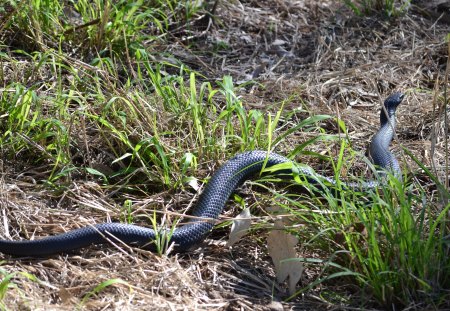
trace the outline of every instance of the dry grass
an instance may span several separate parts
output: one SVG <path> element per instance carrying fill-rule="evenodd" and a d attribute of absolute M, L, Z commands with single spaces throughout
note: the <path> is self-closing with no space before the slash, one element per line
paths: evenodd
<path fill-rule="evenodd" d="M 444 39 L 448 32 L 448 25 L 425 18 L 412 12 L 395 20 L 384 20 L 378 17 L 358 18 L 338 2 L 326 1 L 249 0 L 238 2 L 221 1 L 217 10 L 219 24 L 211 26 L 206 33 L 193 29 L 194 40 L 187 42 L 180 41 L 162 48 L 212 79 L 229 73 L 238 82 L 256 78 L 260 84 L 240 89 L 240 94 L 249 108 L 270 108 L 289 96 L 295 95 L 285 109 L 302 107 L 316 113 L 337 115 L 346 122 L 355 149 L 363 150 L 378 126 L 379 101 L 394 89 L 407 91 L 407 97 L 399 112 L 398 140 L 392 146 L 406 168 L 421 178 L 416 165 L 401 152 L 400 144 L 407 148 L 426 165 L 433 165 L 443 181 L 448 177 L 444 139 L 444 112 L 438 113 L 436 95 L 442 96 L 445 89 L 444 80 L 449 47 Z M 352 301 L 353 295 L 358 296 L 357 290 L 349 285 L 329 284 L 330 289 L 340 288 L 344 294 L 338 299 L 326 299 L 327 288 L 319 288 L 289 302 L 272 302 L 286 297 L 286 286 L 276 284 L 272 265 L 260 237 L 252 235 L 230 250 L 225 248 L 224 243 L 209 239 L 201 248 L 187 254 L 160 257 L 142 250 L 108 246 L 97 246 L 69 255 L 54 256 L 48 259 L 6 259 L 0 267 L 7 272 L 25 271 L 36 276 L 41 281 L 35 282 L 22 275 L 14 279 L 19 288 L 8 291 L 3 303 L 11 309 L 56 310 L 82 309 L 105 310 L 115 309 L 190 310 L 324 310 L 349 309 L 360 300 Z M 0 199 L 2 228 L 17 228 L 22 236 L 30 238 L 64 231 L 121 215 L 119 203 L 96 183 L 75 179 L 63 196 L 38 185 L 37 181 L 47 174 L 46 168 L 31 168 L 25 159 L 18 164 L 0 160 Z M 156 192 L 145 198 L 138 196 L 132 198 L 135 205 L 142 211 L 152 211 L 154 207 L 180 210 L 191 203 L 192 193 Z M 22 80 L 23 68 L 12 68 L 10 64 L 3 64 L 4 84 L 15 79 Z M 83 301 L 87 294 L 101 283 L 111 279 L 120 279 L 126 282 L 113 284 Z M 307 284 L 320 273 L 311 267 L 304 276 L 303 284 Z M 434 191 L 432 183 L 424 177 L 423 184 Z M 214 233 L 214 238 L 227 235 L 222 229 Z M 2 237 L 16 236 L 17 232 L 3 232 Z M 302 141 L 304 137 L 293 136 L 289 140 Z M 338 132 L 331 123 L 327 131 Z"/>

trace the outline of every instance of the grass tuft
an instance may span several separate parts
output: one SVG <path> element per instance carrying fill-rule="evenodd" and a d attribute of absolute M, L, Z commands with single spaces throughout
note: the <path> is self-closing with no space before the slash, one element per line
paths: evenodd
<path fill-rule="evenodd" d="M 405 14 L 411 6 L 411 0 L 344 0 L 344 2 L 356 15 L 360 16 L 367 15 L 371 15 L 375 13 L 382 13 L 388 17 L 396 17 Z"/>

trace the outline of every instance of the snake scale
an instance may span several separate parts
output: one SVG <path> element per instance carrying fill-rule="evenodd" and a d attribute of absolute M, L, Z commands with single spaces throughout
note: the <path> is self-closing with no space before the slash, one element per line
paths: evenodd
<path fill-rule="evenodd" d="M 265 151 L 249 151 L 237 155 L 228 161 L 217 170 L 209 180 L 192 213 L 193 218 L 189 219 L 186 224 L 174 230 L 170 237 L 170 242 L 174 243 L 176 251 L 183 251 L 201 242 L 214 225 L 211 221 L 199 221 L 199 218 L 214 219 L 218 218 L 231 194 L 242 182 L 260 171 L 264 167 L 268 167 L 287 162 L 292 162 L 291 160 L 275 153 L 269 153 Z M 117 239 L 127 244 L 134 245 L 141 247 L 155 248 L 153 241 L 157 240 L 158 233 L 152 229 L 131 224 L 113 223 L 102 223 L 69 231 L 65 233 L 33 240 L 22 240 L 18 241 L 0 240 L 0 252 L 16 256 L 46 256 L 69 251 L 95 244 L 106 243 L 108 239 L 112 240 Z M 380 114 L 380 128 L 372 139 L 369 150 L 373 163 L 383 169 L 389 171 L 401 179 L 401 171 L 398 162 L 395 157 L 389 150 L 389 146 L 393 138 L 395 127 L 395 114 L 398 106 L 404 98 L 404 94 L 397 92 L 389 96 L 385 101 Z M 311 169 L 299 167 L 299 173 L 312 182 L 317 182 L 317 177 L 322 178 L 333 184 L 337 182 L 334 179 L 316 174 Z M 341 182 L 342 187 L 365 189 L 375 188 L 384 181 L 373 180 L 361 183 L 349 183 Z M 162 231 L 158 234 L 164 234 L 169 231 Z"/>

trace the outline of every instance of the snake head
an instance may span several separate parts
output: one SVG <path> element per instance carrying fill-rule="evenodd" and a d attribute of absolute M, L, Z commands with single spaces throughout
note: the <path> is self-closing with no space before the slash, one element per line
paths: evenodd
<path fill-rule="evenodd" d="M 395 111 L 398 106 L 402 101 L 405 95 L 406 94 L 404 94 L 400 92 L 396 92 L 391 95 L 385 100 L 384 105 L 386 109 L 388 112 L 393 111 Z"/>

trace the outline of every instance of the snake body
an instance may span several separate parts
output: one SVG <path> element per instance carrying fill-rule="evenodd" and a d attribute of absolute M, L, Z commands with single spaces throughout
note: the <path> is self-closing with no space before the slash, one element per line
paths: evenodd
<path fill-rule="evenodd" d="M 289 162 L 294 163 L 289 159 L 280 155 L 257 150 L 242 153 L 237 155 L 228 161 L 215 172 L 208 182 L 193 211 L 191 219 L 184 225 L 171 232 L 167 230 L 158 233 L 152 229 L 131 224 L 113 223 L 103 223 L 72 230 L 64 233 L 35 240 L 26 240 L 18 241 L 0 240 L 0 252 L 17 256 L 45 256 L 65 252 L 95 244 L 100 244 L 109 241 L 119 240 L 124 243 L 141 247 L 155 248 L 154 242 L 162 233 L 170 237 L 170 243 L 173 242 L 177 251 L 183 251 L 201 242 L 214 225 L 212 221 L 199 221 L 199 219 L 217 219 L 221 213 L 233 191 L 246 179 L 266 168 L 279 164 Z M 405 95 L 399 92 L 393 94 L 386 99 L 380 114 L 380 128 L 371 141 L 370 154 L 375 164 L 399 177 L 401 173 L 398 162 L 393 154 L 389 150 L 390 143 L 393 138 L 395 123 L 395 111 Z M 298 167 L 299 173 L 312 182 L 317 182 L 318 177 L 334 185 L 337 181 L 332 178 L 318 175 L 311 169 L 303 167 Z M 343 187 L 365 189 L 373 188 L 379 186 L 380 181 L 369 181 L 361 183 L 350 183 L 340 182 Z"/>

